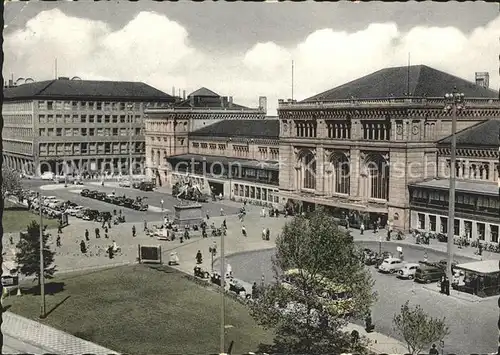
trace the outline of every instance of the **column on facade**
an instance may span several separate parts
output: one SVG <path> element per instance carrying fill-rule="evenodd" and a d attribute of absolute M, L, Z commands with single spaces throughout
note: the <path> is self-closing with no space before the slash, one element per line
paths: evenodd
<path fill-rule="evenodd" d="M 324 149 L 322 146 L 318 146 L 316 150 L 316 154 L 315 159 L 316 157 L 316 189 L 315 193 L 318 195 L 323 195 L 324 193 L 324 178 L 325 162 L 325 158 Z"/>
<path fill-rule="evenodd" d="M 294 185 L 295 191 L 300 191 L 302 188 L 302 181 L 301 177 L 302 173 L 302 164 L 299 165 L 301 166 L 295 166 L 294 177 Z"/>
<path fill-rule="evenodd" d="M 362 179 L 361 175 L 362 171 L 360 171 L 361 164 L 360 161 L 360 153 L 359 149 L 350 149 L 350 157 L 349 161 L 350 161 L 349 167 L 350 171 L 350 197 L 361 198 L 361 189 Z"/>

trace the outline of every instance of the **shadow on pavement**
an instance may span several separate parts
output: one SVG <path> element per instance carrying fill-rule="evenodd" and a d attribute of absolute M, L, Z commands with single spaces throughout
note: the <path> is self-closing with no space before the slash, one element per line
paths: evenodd
<path fill-rule="evenodd" d="M 47 317 L 53 312 L 67 300 L 72 296 L 69 295 L 67 296 L 66 296 L 63 300 L 59 302 L 46 313 L 46 317 Z"/>
<path fill-rule="evenodd" d="M 52 295 L 62 292 L 64 289 L 65 283 L 63 282 L 50 282 L 46 284 L 45 285 L 45 294 Z M 32 287 L 25 291 L 28 294 L 36 295 L 40 295 L 40 287 L 41 286 L 37 285 Z"/>

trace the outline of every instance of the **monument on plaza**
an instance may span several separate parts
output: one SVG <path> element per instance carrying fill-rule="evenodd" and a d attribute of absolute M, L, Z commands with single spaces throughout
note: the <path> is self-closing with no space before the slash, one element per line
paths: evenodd
<path fill-rule="evenodd" d="M 176 205 L 174 207 L 175 212 L 174 219 L 174 224 L 177 224 L 179 226 L 185 226 L 187 225 L 191 227 L 197 225 L 195 226 L 199 226 L 203 220 L 202 213 L 202 205 L 197 203 L 188 203 L 184 204 Z"/>

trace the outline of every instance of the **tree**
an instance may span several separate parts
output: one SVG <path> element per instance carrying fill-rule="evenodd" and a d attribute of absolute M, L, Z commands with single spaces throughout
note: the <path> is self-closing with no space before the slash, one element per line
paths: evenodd
<path fill-rule="evenodd" d="M 4 201 L 6 196 L 15 194 L 21 190 L 22 186 L 21 179 L 19 173 L 7 167 L 3 166 L 2 169 L 2 198 Z"/>
<path fill-rule="evenodd" d="M 405 341 L 409 352 L 414 355 L 420 353 L 425 347 L 429 347 L 434 343 L 443 340 L 445 336 L 449 334 L 449 329 L 445 322 L 445 318 L 440 319 L 431 317 L 418 305 L 410 308 L 408 300 L 401 308 L 400 314 L 395 314 L 393 321 L 395 331 L 401 335 Z"/>
<path fill-rule="evenodd" d="M 20 269 L 20 273 L 26 276 L 35 275 L 39 286 L 40 284 L 40 250 L 39 252 L 40 244 L 40 229 L 39 225 L 36 221 L 32 221 L 30 225 L 27 226 L 27 233 L 21 233 L 21 238 L 17 245 L 16 261 Z M 52 278 L 56 270 L 53 265 L 55 252 L 52 251 L 47 244 L 49 235 L 44 233 L 43 237 L 44 275 L 47 278 Z"/>
<path fill-rule="evenodd" d="M 376 295 L 372 291 L 373 281 L 362 260 L 362 254 L 347 231 L 341 230 L 332 217 L 320 209 L 306 218 L 298 215 L 286 224 L 276 242 L 276 250 L 273 260 L 273 265 L 276 281 L 262 288 L 258 298 L 250 306 L 252 315 L 260 325 L 268 329 L 274 329 L 276 333 L 272 352 L 289 353 L 340 353 L 354 350 L 357 354 L 364 350 L 364 341 L 353 342 L 350 334 L 344 333 L 342 329 L 350 318 L 367 315 Z M 291 269 L 297 270 L 293 287 L 285 287 L 280 280 L 283 272 Z M 340 289 L 347 291 L 352 297 L 346 301 L 334 301 L 332 295 Z"/>

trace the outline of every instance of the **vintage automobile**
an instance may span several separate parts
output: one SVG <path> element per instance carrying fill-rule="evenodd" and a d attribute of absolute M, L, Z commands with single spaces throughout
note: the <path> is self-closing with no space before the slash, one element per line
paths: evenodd
<path fill-rule="evenodd" d="M 95 220 L 98 222 L 107 221 L 111 221 L 112 217 L 112 214 L 109 212 L 100 212 L 98 216 L 97 216 Z"/>
<path fill-rule="evenodd" d="M 403 267 L 403 263 L 401 259 L 397 258 L 388 258 L 383 260 L 382 264 L 378 267 L 378 271 L 382 273 L 394 273 L 398 271 Z"/>
<path fill-rule="evenodd" d="M 93 198 L 97 198 L 96 197 L 99 192 L 96 190 L 91 190 L 93 191 L 89 191 L 87 195 L 87 197 Z"/>
<path fill-rule="evenodd" d="M 406 263 L 398 272 L 397 278 L 406 279 L 410 280 L 414 279 L 415 275 L 416 272 L 420 265 L 421 264 L 415 263 Z"/>
<path fill-rule="evenodd" d="M 230 278 L 229 283 L 229 291 L 231 291 L 237 294 L 240 294 L 240 292 L 246 292 L 245 288 L 236 280 L 232 279 L 232 281 Z"/>
<path fill-rule="evenodd" d="M 97 219 L 99 215 L 99 211 L 98 210 L 94 210 L 88 209 L 84 211 L 83 220 L 91 220 L 89 221 L 95 220 Z"/>
<path fill-rule="evenodd" d="M 135 201 L 133 199 L 129 198 L 124 198 L 123 201 L 122 207 L 123 206 L 127 208 L 134 208 L 132 207 Z"/>
<path fill-rule="evenodd" d="M 95 199 L 102 201 L 106 201 L 105 200 L 107 196 L 106 193 L 101 192 L 97 192 L 96 196 L 95 194 Z"/>
<path fill-rule="evenodd" d="M 89 197 L 90 190 L 88 189 L 83 189 L 80 193 L 81 196 L 85 197 Z"/>
<path fill-rule="evenodd" d="M 85 207 L 81 206 L 73 206 L 75 207 L 70 207 L 66 209 L 65 213 L 66 213 L 72 216 L 75 216 Z"/>
<path fill-rule="evenodd" d="M 145 182 L 145 181 L 140 183 L 139 188 L 142 191 L 153 191 L 154 187 L 154 184 L 151 182 Z"/>
<path fill-rule="evenodd" d="M 148 205 L 138 201 L 134 201 L 132 205 L 132 208 L 138 211 L 148 211 L 149 206 Z"/>

